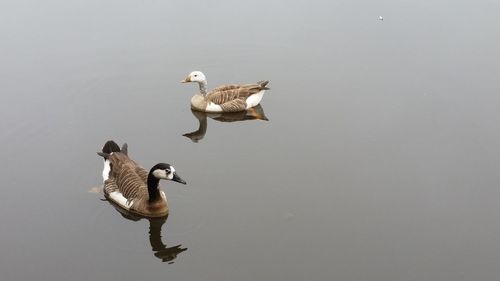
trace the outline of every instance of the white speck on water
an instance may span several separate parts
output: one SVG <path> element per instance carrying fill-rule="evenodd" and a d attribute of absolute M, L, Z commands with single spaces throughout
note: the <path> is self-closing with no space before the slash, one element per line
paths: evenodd
<path fill-rule="evenodd" d="M 378 19 L 379 20 L 383 21 L 383 17 L 381 16 L 379 16 Z"/>

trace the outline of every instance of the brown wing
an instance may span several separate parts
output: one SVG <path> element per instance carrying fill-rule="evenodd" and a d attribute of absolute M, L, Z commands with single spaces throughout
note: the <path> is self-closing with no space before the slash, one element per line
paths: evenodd
<path fill-rule="evenodd" d="M 270 82 L 267 80 L 258 81 L 258 82 L 254 84 L 245 84 L 241 85 L 235 84 L 222 85 L 213 89 L 212 91 L 207 94 L 211 94 L 213 92 L 218 92 L 222 91 L 235 89 L 240 88 L 245 88 L 260 87 L 261 91 L 262 90 L 270 89 L 265 86 Z"/>
<path fill-rule="evenodd" d="M 210 101 L 216 104 L 221 105 L 228 102 L 238 99 L 246 100 L 249 96 L 263 90 L 262 86 L 258 84 L 250 84 L 246 85 L 234 85 L 222 86 L 215 89 L 209 92 L 206 97 Z"/>
<path fill-rule="evenodd" d="M 145 183 L 147 183 L 147 179 L 149 174 L 149 172 L 139 165 L 137 163 L 136 166 L 135 170 L 136 172 Z"/>
<path fill-rule="evenodd" d="M 220 105 L 224 113 L 225 112 L 236 112 L 243 111 L 245 110 L 247 105 L 244 99 L 235 99 L 234 100 L 221 104 Z"/>
<path fill-rule="evenodd" d="M 110 178 L 104 182 L 104 192 L 106 195 L 112 193 L 110 192 L 118 191 L 118 188 L 114 179 L 115 178 Z"/>
<path fill-rule="evenodd" d="M 224 91 L 226 90 L 235 89 L 241 87 L 241 85 L 232 84 L 230 85 L 222 85 L 215 88 L 210 92 L 207 94 L 210 94 L 212 92 Z"/>
<path fill-rule="evenodd" d="M 135 162 L 122 153 L 116 152 L 109 157 L 111 164 L 111 170 L 110 177 L 105 184 L 105 190 L 120 191 L 125 198 L 129 200 L 144 196 L 147 192 L 147 186 L 146 182 L 147 176 L 147 172 Z"/>

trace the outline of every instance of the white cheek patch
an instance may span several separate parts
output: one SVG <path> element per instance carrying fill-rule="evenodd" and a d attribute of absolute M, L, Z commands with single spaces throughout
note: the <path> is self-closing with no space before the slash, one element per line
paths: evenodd
<path fill-rule="evenodd" d="M 153 175 L 157 178 L 160 179 L 165 179 L 167 178 L 167 174 L 166 174 L 165 170 L 157 169 L 153 171 Z"/>
<path fill-rule="evenodd" d="M 174 167 L 171 166 L 171 170 L 170 173 L 169 173 L 167 178 L 170 180 L 171 180 L 173 179 L 175 170 Z"/>
<path fill-rule="evenodd" d="M 155 170 L 152 172 L 155 177 L 159 179 L 165 179 L 172 180 L 174 176 L 175 169 L 172 166 L 171 169 L 169 173 L 167 174 L 168 173 L 164 170 L 160 169 Z"/>
<path fill-rule="evenodd" d="M 104 164 L 103 173 L 102 171 L 103 182 L 107 180 L 109 178 L 109 174 L 111 170 L 110 162 L 109 160 L 105 160 Z"/>

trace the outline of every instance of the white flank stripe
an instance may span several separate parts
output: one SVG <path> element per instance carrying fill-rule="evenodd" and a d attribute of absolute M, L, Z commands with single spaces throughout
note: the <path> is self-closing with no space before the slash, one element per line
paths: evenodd
<path fill-rule="evenodd" d="M 110 161 L 109 160 L 105 160 L 104 165 L 104 166 L 102 174 L 103 178 L 103 182 L 107 180 L 109 177 L 110 169 L 111 169 L 110 165 Z"/>
<path fill-rule="evenodd" d="M 212 102 L 211 102 L 207 105 L 206 110 L 208 112 L 222 112 L 222 110 L 221 106 L 216 104 Z"/>
<path fill-rule="evenodd" d="M 109 194 L 110 199 L 112 199 L 112 200 L 123 208 L 127 210 L 129 210 L 133 203 L 133 200 L 128 203 L 127 204 L 127 199 L 123 196 L 121 192 L 117 191 L 114 191 Z"/>
<path fill-rule="evenodd" d="M 257 106 L 261 101 L 265 92 L 265 90 L 262 90 L 250 96 L 246 99 L 247 106 L 246 109 L 248 109 Z"/>

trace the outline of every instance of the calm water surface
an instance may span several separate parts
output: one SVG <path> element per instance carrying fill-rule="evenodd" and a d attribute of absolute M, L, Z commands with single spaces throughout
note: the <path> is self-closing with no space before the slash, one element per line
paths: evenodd
<path fill-rule="evenodd" d="M 109 280 L 418 280 L 498 280 L 500 276 L 500 170 L 500 95 L 500 1 L 247 1 L 239 3 L 232 1 L 1 1 L 0 5 L 0 130 L 1 134 L 0 281 Z M 163 183 L 172 210 L 166 222 L 123 216 L 94 189 L 101 184 L 102 160 L 95 154 L 107 139 L 128 143 L 130 155 L 147 168 L 158 162 L 172 163 L 188 184 Z M 271 81 L 259 111 L 243 116 L 216 116 L 191 113 L 189 99 L 197 90 L 196 85 L 178 83 L 192 70 L 204 70 L 210 87 L 225 83 L 246 83 L 266 79 Z"/>

